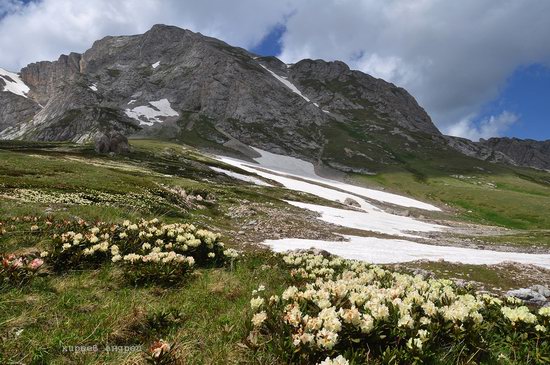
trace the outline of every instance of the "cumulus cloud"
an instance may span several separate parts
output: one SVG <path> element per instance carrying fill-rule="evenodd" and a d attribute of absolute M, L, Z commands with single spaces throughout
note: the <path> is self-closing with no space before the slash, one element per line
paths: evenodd
<path fill-rule="evenodd" d="M 550 12 L 550 0 L 465 0 L 457 1 L 435 0 L 278 0 L 198 0 L 37 0 L 25 6 L 21 0 L 0 0 L 0 67 L 16 70 L 32 61 L 57 58 L 60 53 L 85 50 L 97 39 L 107 35 L 133 34 L 142 33 L 156 23 L 172 24 L 219 38 L 231 44 L 252 49 L 277 25 L 283 24 L 286 30 L 281 39 L 282 52 L 280 56 L 284 61 L 293 62 L 305 58 L 340 59 L 355 68 L 405 87 L 415 96 L 442 131 L 449 131 L 455 124 L 467 130 L 468 125 L 482 134 L 483 125 L 476 116 L 483 105 L 497 97 L 511 74 L 519 67 L 535 63 L 550 65 L 550 23 L 546 17 Z"/>
<path fill-rule="evenodd" d="M 545 14 L 550 14 L 550 2 L 543 0 L 516 1 L 512 0 L 464 0 L 458 1 L 430 0 L 412 1 L 404 0 L 378 1 L 326 0 L 321 7 L 318 0 L 304 0 L 286 23 L 287 31 L 284 35 L 282 58 L 290 62 L 306 57 L 310 58 L 341 59 L 354 67 L 378 77 L 384 78 L 408 89 L 428 111 L 438 126 L 444 130 L 467 116 L 477 113 L 481 106 L 497 97 L 509 75 L 519 66 L 535 63 L 550 64 L 550 43 L 547 38 L 550 33 L 550 23 Z"/>
<path fill-rule="evenodd" d="M 291 11 L 290 0 L 273 1 L 267 0 L 240 0 L 235 2 L 223 0 L 115 0 L 40 0 L 24 5 L 22 0 L 0 0 L 0 24 L 0 66 L 16 71 L 32 61 L 56 59 L 62 53 L 67 53 L 71 51 L 82 52 L 89 48 L 95 40 L 108 35 L 123 35 L 143 33 L 158 23 L 175 25 L 221 39 L 231 44 L 243 47 L 250 47 L 258 43 Z"/>
<path fill-rule="evenodd" d="M 517 114 L 506 111 L 504 111 L 497 115 L 492 115 L 483 119 L 477 123 L 474 123 L 474 116 L 468 116 L 457 123 L 448 127 L 445 134 L 467 138 L 473 141 L 477 141 L 481 138 L 487 139 L 487 138 L 500 136 L 514 124 L 519 121 L 519 117 Z"/>

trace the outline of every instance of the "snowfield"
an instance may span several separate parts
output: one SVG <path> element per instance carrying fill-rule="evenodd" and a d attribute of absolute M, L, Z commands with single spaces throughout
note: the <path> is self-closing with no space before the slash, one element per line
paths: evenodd
<path fill-rule="evenodd" d="M 344 227 L 408 238 L 419 237 L 414 233 L 444 231 L 452 228 L 417 220 L 419 219 L 391 214 L 371 203 L 373 201 L 432 211 L 441 211 L 436 206 L 398 195 L 348 184 L 320 177 L 315 172 L 313 164 L 292 157 L 279 155 L 253 148 L 261 156 L 253 159 L 257 163 L 252 163 L 228 157 L 217 156 L 218 160 L 264 178 L 276 181 L 288 189 L 308 193 L 332 201 L 343 202 L 347 199 L 353 199 L 358 205 L 357 209 L 344 209 L 300 202 L 286 201 L 291 205 L 317 213 L 322 221 Z M 495 264 L 507 261 L 511 261 L 550 268 L 550 254 L 531 254 L 485 250 L 458 247 L 423 244 L 403 239 L 387 239 L 372 237 L 348 236 L 344 242 L 288 238 L 263 241 L 276 252 L 298 249 L 318 248 L 348 259 L 356 259 L 380 264 L 412 261 L 424 259 L 433 261 L 442 259 L 447 261 L 468 264 Z"/>
<path fill-rule="evenodd" d="M 160 118 L 169 117 L 174 117 L 179 115 L 171 106 L 167 99 L 160 99 L 162 100 L 148 102 L 152 106 L 139 106 L 135 108 L 131 109 L 126 109 L 125 113 L 127 116 L 140 122 L 140 125 L 146 125 L 151 126 L 155 123 L 161 123 L 164 121 Z M 132 101 L 127 104 L 133 103 Z"/>
<path fill-rule="evenodd" d="M 349 241 L 340 242 L 334 241 L 324 241 L 296 239 L 267 240 L 263 242 L 277 252 L 282 252 L 290 250 L 315 248 L 324 250 L 347 259 L 353 259 L 380 264 L 397 263 L 414 261 L 423 259 L 432 261 L 443 260 L 451 262 L 467 264 L 496 264 L 509 261 L 535 265 L 550 269 L 550 255 L 517 253 L 444 246 L 428 245 L 404 240 L 386 239 L 371 237 L 345 236 Z"/>
<path fill-rule="evenodd" d="M 27 98 L 27 94 L 30 90 L 28 86 L 21 80 L 18 74 L 0 68 L 0 77 L 5 83 L 5 87 L 4 85 L 3 91 L 12 93 Z"/>
<path fill-rule="evenodd" d="M 290 204 L 305 209 L 319 213 L 321 215 L 319 219 L 326 222 L 349 228 L 375 232 L 384 234 L 409 237 L 419 237 L 412 234 L 405 233 L 408 231 L 423 232 L 429 232 L 438 231 L 446 227 L 427 223 L 411 218 L 394 215 L 378 210 L 368 210 L 364 212 L 358 211 L 341 209 L 306 203 L 287 201 Z"/>

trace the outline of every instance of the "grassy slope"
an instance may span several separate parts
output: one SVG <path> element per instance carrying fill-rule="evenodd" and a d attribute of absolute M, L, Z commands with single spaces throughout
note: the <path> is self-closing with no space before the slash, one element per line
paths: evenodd
<path fill-rule="evenodd" d="M 238 265 L 235 271 L 221 270 L 200 270 L 188 284 L 181 288 L 161 289 L 155 287 L 137 288 L 128 287 L 121 279 L 119 272 L 108 265 L 100 270 L 71 272 L 61 276 L 50 276 L 36 279 L 30 286 L 2 292 L 0 299 L 0 347 L 1 361 L 23 361 L 27 363 L 135 363 L 140 357 L 140 353 L 90 353 L 84 354 L 64 353 L 62 345 L 129 345 L 146 342 L 159 336 L 178 343 L 180 356 L 188 363 L 277 363 L 269 354 L 252 352 L 238 346 L 247 334 L 246 325 L 250 292 L 260 284 L 265 284 L 276 290 L 284 287 L 288 278 L 277 266 L 278 261 L 268 254 L 257 251 Z M 58 218 L 79 217 L 89 220 L 119 221 L 125 219 L 160 217 L 167 221 L 191 221 L 201 226 L 217 229 L 231 228 L 232 222 L 223 215 L 225 207 L 239 205 L 240 199 L 281 204 L 279 198 L 307 201 L 312 198 L 278 189 L 268 189 L 238 184 L 205 168 L 202 162 L 216 163 L 190 149 L 178 145 L 154 141 L 132 141 L 135 151 L 128 157 L 96 156 L 89 149 L 60 144 L 0 144 L 0 193 L 9 196 L 0 198 L 0 220 L 11 226 L 8 234 L 0 237 L 0 252 L 39 250 L 46 237 L 29 233 L 30 223 L 13 223 L 11 217 L 29 215 L 48 215 Z M 107 206 L 103 204 L 91 206 L 36 203 L 25 203 L 9 198 L 12 187 L 51 192 L 69 193 L 98 191 L 116 195 L 131 192 L 146 197 L 157 189 L 159 183 L 183 187 L 186 191 L 216 196 L 216 203 L 197 209 L 187 209 L 169 201 L 164 204 L 149 206 L 145 209 L 137 202 L 125 201 Z M 154 317 L 169 311 L 178 312 L 182 319 L 166 322 L 161 332 L 143 323 L 155 323 Z M 385 173 L 374 182 L 400 188 L 378 179 L 389 179 Z M 530 189 L 544 193 L 545 189 L 534 182 Z M 411 178 L 411 183 L 425 185 Z"/>
<path fill-rule="evenodd" d="M 355 176 L 356 180 L 403 192 L 409 195 L 422 199 L 442 202 L 457 209 L 461 217 L 474 222 L 496 225 L 517 229 L 548 229 L 550 225 L 550 216 L 544 212 L 550 212 L 550 186 L 548 174 L 531 170 L 490 165 L 475 161 L 476 166 L 466 166 L 464 161 L 440 158 L 429 161 L 412 160 L 406 165 L 423 175 L 420 179 L 417 175 L 403 169 L 394 168 L 383 171 L 375 176 Z M 477 165 L 485 170 L 475 169 Z"/>
<path fill-rule="evenodd" d="M 223 270 L 201 270 L 186 287 L 171 289 L 126 287 L 119 274 L 109 266 L 100 270 L 72 272 L 65 275 L 35 279 L 31 286 L 3 292 L 0 301 L 0 355 L 0 361 L 24 361 L 28 363 L 95 363 L 131 361 L 142 358 L 140 353 L 113 353 L 85 354 L 63 353 L 63 345 L 134 345 L 160 336 L 178 342 L 184 357 L 194 363 L 223 363 L 233 358 L 237 362 L 253 362 L 255 355 L 241 350 L 236 344 L 245 337 L 245 322 L 243 318 L 252 291 L 261 282 L 278 288 L 284 281 L 284 275 L 275 268 L 261 270 L 262 265 L 269 264 L 271 257 L 259 252 L 240 263 L 234 272 Z M 229 185 L 226 181 L 200 182 L 201 177 L 214 180 L 216 174 L 197 165 L 204 157 L 180 146 L 150 141 L 134 141 L 135 151 L 129 158 L 113 158 L 93 156 L 87 149 L 47 144 L 47 149 L 35 149 L 36 145 L 11 147 L 7 150 L 0 150 L 0 191 L 6 195 L 15 187 L 42 191 L 67 193 L 96 191 L 117 194 L 130 193 L 141 194 L 161 183 L 184 187 L 189 192 L 216 195 L 219 205 L 234 203 L 241 197 L 263 201 L 276 200 L 257 193 L 257 188 L 244 185 Z M 125 219 L 161 217 L 165 220 L 186 220 L 221 226 L 225 223 L 212 206 L 185 212 L 176 206 L 167 205 L 146 210 L 134 207 L 132 203 L 108 206 L 101 204 L 93 206 L 27 203 L 4 197 L 0 197 L 0 220 L 11 226 L 8 234 L 0 237 L 0 252 L 23 252 L 39 248 L 46 237 L 29 233 L 30 223 L 13 223 L 10 218 L 28 215 L 51 216 L 59 219 L 77 217 L 89 220 L 118 221 Z M 176 309 L 184 318 L 162 333 L 140 328 L 143 321 L 157 313 Z M 178 174 L 165 176 L 169 172 Z M 275 189 L 274 196 L 280 193 Z"/>

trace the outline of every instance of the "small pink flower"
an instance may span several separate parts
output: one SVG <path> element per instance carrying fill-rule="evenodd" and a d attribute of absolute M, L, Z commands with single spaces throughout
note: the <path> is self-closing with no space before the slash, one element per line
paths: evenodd
<path fill-rule="evenodd" d="M 43 265 L 44 261 L 43 260 L 39 258 L 34 258 L 36 259 L 33 259 L 29 265 L 29 266 L 32 270 L 36 270 Z"/>

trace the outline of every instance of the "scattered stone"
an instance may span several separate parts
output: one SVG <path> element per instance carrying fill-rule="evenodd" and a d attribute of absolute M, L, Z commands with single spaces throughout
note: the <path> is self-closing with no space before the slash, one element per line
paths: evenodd
<path fill-rule="evenodd" d="M 514 290 L 511 290 L 506 293 L 508 296 L 512 296 L 521 299 L 526 302 L 532 304 L 543 306 L 547 305 L 550 300 L 550 289 L 542 285 L 534 285 L 529 288 L 522 288 Z"/>
<path fill-rule="evenodd" d="M 347 197 L 344 201 L 344 204 L 347 205 L 355 207 L 360 207 L 360 204 L 355 200 L 351 198 Z"/>
<path fill-rule="evenodd" d="M 292 251 L 298 253 L 303 253 L 316 255 L 320 255 L 324 257 L 331 257 L 332 255 L 331 253 L 325 250 L 314 248 L 313 247 L 309 249 L 299 249 Z"/>
<path fill-rule="evenodd" d="M 423 269 L 417 268 L 412 271 L 412 274 L 416 276 L 419 275 L 424 279 L 434 278 L 435 276 L 435 274 L 431 271 Z"/>

